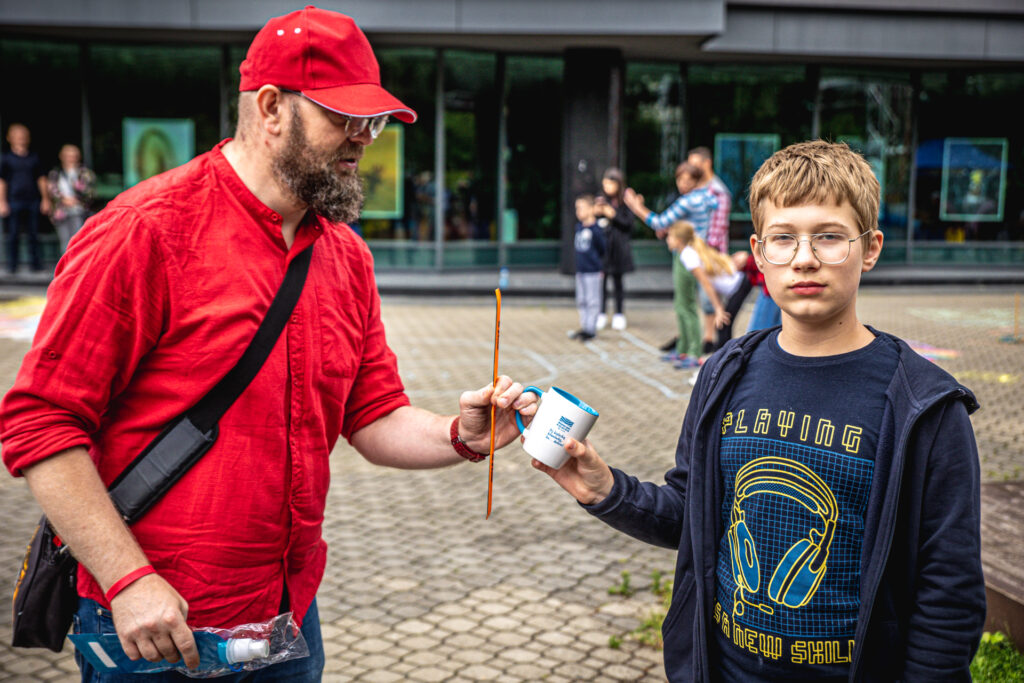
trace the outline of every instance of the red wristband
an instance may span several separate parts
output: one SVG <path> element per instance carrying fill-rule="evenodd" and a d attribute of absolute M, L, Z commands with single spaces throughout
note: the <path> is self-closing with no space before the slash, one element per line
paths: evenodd
<path fill-rule="evenodd" d="M 458 432 L 459 417 L 457 415 L 451 424 L 450 433 L 450 441 L 455 451 L 461 456 L 471 462 L 479 462 L 489 457 L 485 454 L 481 454 L 471 450 L 461 438 Z"/>
<path fill-rule="evenodd" d="M 151 565 L 146 565 L 135 570 L 126 575 L 114 583 L 106 592 L 104 596 L 108 604 L 122 591 L 137 580 L 147 575 L 157 572 Z"/>

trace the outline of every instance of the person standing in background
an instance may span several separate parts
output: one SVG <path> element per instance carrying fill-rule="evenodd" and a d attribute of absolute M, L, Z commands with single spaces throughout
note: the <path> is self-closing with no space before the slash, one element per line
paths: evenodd
<path fill-rule="evenodd" d="M 577 220 L 574 239 L 576 274 L 576 302 L 579 316 L 580 328 L 569 333 L 570 338 L 585 342 L 596 337 L 598 317 L 601 303 L 603 274 L 602 270 L 606 249 L 604 232 L 597 224 L 595 216 L 595 201 L 592 195 L 587 194 L 577 197 L 575 204 Z"/>
<path fill-rule="evenodd" d="M 688 152 L 687 162 L 701 169 L 703 173 L 703 179 L 699 187 L 707 189 L 718 201 L 718 206 L 712 213 L 707 235 L 705 240 L 706 244 L 724 253 L 728 253 L 729 229 L 729 219 L 732 201 L 732 196 L 729 190 L 721 180 L 714 172 L 711 153 L 709 148 L 701 146 L 693 149 Z"/>
<path fill-rule="evenodd" d="M 634 270 L 630 240 L 633 223 L 633 215 L 623 200 L 626 186 L 623 171 L 611 166 L 604 172 L 602 180 L 602 194 L 597 197 L 595 205 L 595 213 L 598 224 L 604 231 L 606 246 L 604 261 L 604 277 L 602 290 L 601 311 L 597 320 L 597 330 L 603 329 L 607 323 L 608 281 L 612 282 L 615 300 L 615 312 L 612 319 L 612 329 L 623 330 L 627 327 L 624 312 L 624 294 L 623 275 Z"/>
<path fill-rule="evenodd" d="M 62 255 L 66 250 L 69 242 L 82 226 L 90 213 L 90 205 L 94 195 L 96 180 L 95 174 L 83 165 L 81 151 L 75 144 L 65 144 L 61 149 L 58 156 L 60 164 L 51 170 L 47 177 L 47 191 L 53 207 L 51 219 L 56 229 Z"/>
<path fill-rule="evenodd" d="M 16 273 L 19 257 L 20 231 L 23 226 L 28 230 L 30 265 L 33 271 L 42 271 L 38 234 L 40 213 L 49 214 L 50 204 L 46 189 L 46 180 L 38 155 L 30 151 L 31 136 L 28 127 L 19 123 L 14 123 L 8 128 L 7 139 L 11 150 L 0 157 L 0 217 L 6 218 L 7 240 L 7 269 L 10 274 Z"/>
<path fill-rule="evenodd" d="M 700 168 L 703 173 L 703 179 L 699 187 L 705 189 L 713 195 L 718 203 L 717 208 L 713 210 L 705 242 L 710 247 L 724 253 L 728 254 L 729 228 L 729 221 L 732 199 L 730 191 L 714 173 L 710 149 L 702 146 L 689 150 L 687 162 Z M 715 312 L 709 301 L 702 291 L 699 299 L 702 313 L 703 333 L 703 353 L 708 353 L 717 348 L 715 320 Z"/>

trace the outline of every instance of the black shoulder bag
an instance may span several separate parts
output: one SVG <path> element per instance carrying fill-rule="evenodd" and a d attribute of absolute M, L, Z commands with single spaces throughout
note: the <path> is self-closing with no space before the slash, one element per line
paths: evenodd
<path fill-rule="evenodd" d="M 127 467 L 108 488 L 115 506 L 129 525 L 141 518 L 214 444 L 218 435 L 217 422 L 256 376 L 278 339 L 301 294 L 311 261 L 313 244 L 293 259 L 264 318 L 247 348 L 233 368 L 194 406 L 170 423 Z M 41 519 L 27 550 L 14 591 L 12 645 L 16 647 L 42 647 L 60 653 L 78 604 L 76 580 L 77 563 L 66 545 L 62 545 L 44 515 Z"/>

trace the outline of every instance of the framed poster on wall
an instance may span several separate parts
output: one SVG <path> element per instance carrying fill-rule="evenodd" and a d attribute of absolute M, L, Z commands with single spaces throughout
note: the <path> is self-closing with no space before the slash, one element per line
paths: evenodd
<path fill-rule="evenodd" d="M 1001 222 L 1003 218 L 1008 158 L 1008 138 L 946 138 L 944 142 L 940 204 L 940 221 Z"/>
<path fill-rule="evenodd" d="M 776 134 L 744 134 L 722 133 L 715 136 L 714 162 L 715 172 L 733 195 L 730 219 L 750 220 L 750 211 L 747 193 L 751 179 L 763 162 L 780 148 L 780 136 Z"/>
<path fill-rule="evenodd" d="M 397 123 L 386 126 L 374 142 L 365 148 L 364 154 L 359 164 L 360 173 L 365 185 L 365 200 L 361 216 L 368 219 L 398 219 L 402 217 L 404 204 L 403 187 L 403 127 Z"/>
<path fill-rule="evenodd" d="M 191 119 L 124 118 L 123 123 L 123 175 L 125 188 L 131 187 L 139 182 L 189 161 L 194 155 L 195 142 L 194 123 Z"/>

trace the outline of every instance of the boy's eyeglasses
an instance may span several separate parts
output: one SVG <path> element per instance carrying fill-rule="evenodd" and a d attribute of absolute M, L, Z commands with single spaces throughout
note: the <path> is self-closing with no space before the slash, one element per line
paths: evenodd
<path fill-rule="evenodd" d="M 368 127 L 372 140 L 376 140 L 387 124 L 389 120 L 389 115 L 385 114 L 373 117 L 360 117 L 347 115 L 330 109 L 328 110 L 340 117 L 344 120 L 344 132 L 348 138 L 361 135 Z M 318 106 L 323 107 L 322 105 L 298 91 L 282 88 L 281 91 L 302 97 L 312 102 Z"/>
<path fill-rule="evenodd" d="M 840 233 L 819 233 L 804 237 L 793 234 L 770 234 L 757 241 L 761 248 L 762 255 L 767 262 L 776 265 L 787 265 L 795 258 L 801 242 L 808 241 L 816 257 L 822 264 L 837 265 L 846 261 L 851 251 L 851 244 L 873 231 L 870 229 L 851 239 Z"/>

